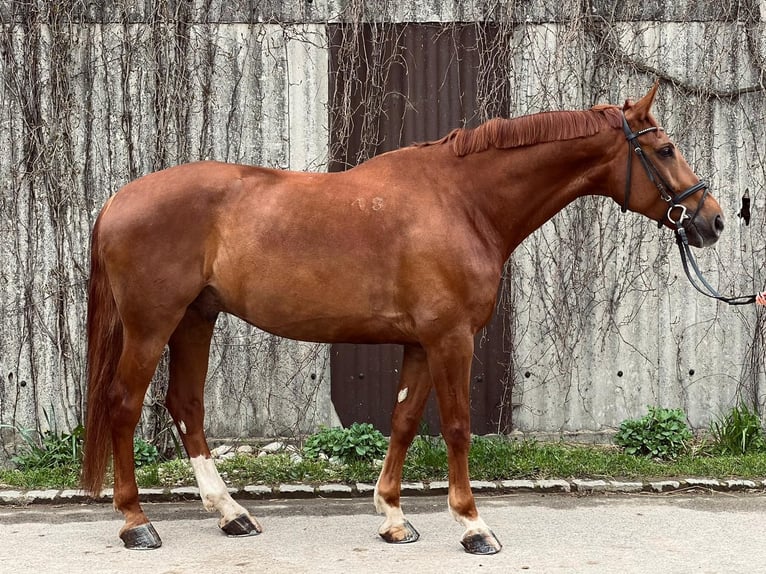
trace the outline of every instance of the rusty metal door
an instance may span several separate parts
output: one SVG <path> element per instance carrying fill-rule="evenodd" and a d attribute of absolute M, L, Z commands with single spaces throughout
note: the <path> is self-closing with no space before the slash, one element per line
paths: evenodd
<path fill-rule="evenodd" d="M 360 26 L 338 24 L 330 26 L 331 171 L 340 171 L 376 155 L 414 142 L 438 139 L 456 127 L 474 127 L 484 118 L 497 115 L 505 110 L 508 80 L 481 59 L 489 44 L 503 41 L 497 30 L 482 24 L 372 24 Z M 402 346 L 335 344 L 331 351 L 332 400 L 342 423 L 369 422 L 386 434 L 390 433 L 390 422 L 403 355 Z M 472 372 L 471 398 L 472 432 L 479 434 L 511 430 L 511 384 L 509 316 L 496 313 L 489 326 L 477 336 Z M 440 428 L 433 392 L 423 418 L 422 432 L 438 434 Z"/>

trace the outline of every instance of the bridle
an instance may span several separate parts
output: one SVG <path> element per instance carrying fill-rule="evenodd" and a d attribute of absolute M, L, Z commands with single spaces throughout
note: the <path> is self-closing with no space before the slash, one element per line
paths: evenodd
<path fill-rule="evenodd" d="M 651 126 L 635 132 L 632 131 L 623 113 L 622 117 L 623 128 L 629 147 L 627 162 L 627 170 L 626 187 L 623 204 L 621 208 L 623 213 L 627 211 L 630 195 L 632 175 L 632 151 L 638 156 L 650 181 L 654 184 L 663 200 L 670 205 L 664 218 L 658 221 L 659 227 L 663 226 L 665 218 L 676 227 L 677 232 L 681 230 L 685 234 L 682 224 L 687 219 L 694 219 L 701 208 L 709 192 L 707 184 L 702 180 L 688 188 L 679 194 L 673 194 L 669 191 L 671 187 L 644 152 L 638 140 L 644 134 L 656 131 L 665 131 L 660 126 Z M 692 216 L 687 214 L 687 207 L 681 202 L 701 189 L 705 189 Z M 673 212 L 676 208 L 680 210 L 678 217 L 674 219 Z"/>
<path fill-rule="evenodd" d="M 627 211 L 630 197 L 632 176 L 633 152 L 637 155 L 649 180 L 654 184 L 663 200 L 669 204 L 667 212 L 658 222 L 659 227 L 663 226 L 666 220 L 675 227 L 676 239 L 685 273 L 689 281 L 696 290 L 706 296 L 731 305 L 742 305 L 754 303 L 756 295 L 750 295 L 727 297 L 720 295 L 703 276 L 691 251 L 683 223 L 687 220 L 694 220 L 704 203 L 709 191 L 707 183 L 701 180 L 680 193 L 674 194 L 671 187 L 644 152 L 638 140 L 640 136 L 650 132 L 664 130 L 658 126 L 652 126 L 633 132 L 622 113 L 623 128 L 628 146 L 626 186 L 622 208 L 623 213 Z M 693 213 L 689 215 L 683 201 L 702 189 L 704 190 Z M 691 266 L 702 287 L 695 280 L 688 269 Z"/>

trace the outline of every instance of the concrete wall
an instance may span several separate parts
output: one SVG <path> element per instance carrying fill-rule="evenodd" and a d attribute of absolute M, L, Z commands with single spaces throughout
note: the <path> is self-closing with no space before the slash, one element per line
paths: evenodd
<path fill-rule="evenodd" d="M 508 114 L 583 107 L 641 96 L 658 76 L 664 81 L 655 112 L 698 173 L 709 180 L 729 219 L 725 235 L 715 249 L 699 252 L 700 266 L 723 292 L 752 292 L 766 286 L 763 212 L 766 201 L 763 66 L 766 56 L 763 1 L 728 7 L 719 2 L 594 2 L 590 13 L 577 2 L 486 3 L 431 1 L 408 3 L 340 1 L 128 3 L 115 1 L 98 4 L 0 3 L 0 103 L 0 261 L 0 424 L 24 428 L 71 428 L 82 420 L 84 393 L 84 323 L 89 229 L 105 199 L 131 178 L 175 163 L 206 158 L 294 169 L 324 170 L 328 159 L 326 23 L 357 20 L 431 22 L 490 20 L 505 28 L 509 42 L 504 47 L 512 83 Z M 514 346 L 509 373 L 515 384 L 515 424 L 524 431 L 596 431 L 616 427 L 624 417 L 642 415 L 647 404 L 684 407 L 693 426 L 702 427 L 742 395 L 763 405 L 763 320 L 755 308 L 729 308 L 699 297 L 686 283 L 670 233 L 601 199 L 587 198 L 570 207 L 526 241 L 511 259 Z M 208 429 L 212 437 L 300 433 L 333 421 L 327 347 L 279 340 L 230 318 L 221 318 L 214 341 L 207 395 Z M 166 376 L 160 372 L 147 397 L 143 429 L 149 436 L 162 433 L 167 423 L 161 404 Z M 745 188 L 753 199 L 753 221 L 747 227 L 735 215 Z"/>

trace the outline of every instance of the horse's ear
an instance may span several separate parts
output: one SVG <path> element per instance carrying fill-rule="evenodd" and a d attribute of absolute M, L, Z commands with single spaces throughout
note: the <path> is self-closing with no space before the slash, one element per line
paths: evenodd
<path fill-rule="evenodd" d="M 633 118 L 642 119 L 646 118 L 649 114 L 657 92 L 659 87 L 659 81 L 656 81 L 647 94 L 634 104 L 630 99 L 625 102 L 624 111 L 632 110 Z"/>

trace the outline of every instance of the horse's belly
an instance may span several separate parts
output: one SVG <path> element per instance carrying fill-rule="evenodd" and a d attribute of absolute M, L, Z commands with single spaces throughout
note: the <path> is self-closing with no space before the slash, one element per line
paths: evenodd
<path fill-rule="evenodd" d="M 341 273 L 338 281 L 312 277 L 305 267 L 301 270 L 285 267 L 278 278 L 274 271 L 254 272 L 248 277 L 232 283 L 238 288 L 217 286 L 223 309 L 265 331 L 291 339 L 321 342 L 406 342 L 413 339 L 407 313 L 394 304 L 394 295 L 383 288 L 384 280 L 355 279 Z"/>
<path fill-rule="evenodd" d="M 320 310 L 302 307 L 294 303 L 289 305 L 276 305 L 253 310 L 244 314 L 241 318 L 262 330 L 284 337 L 298 340 L 331 343 L 343 342 L 358 343 L 405 343 L 414 339 L 402 322 L 383 315 L 367 314 L 350 309 L 324 309 Z"/>

